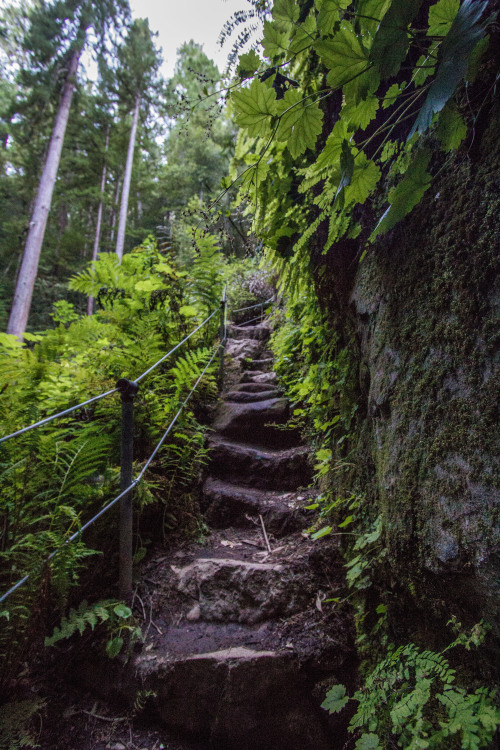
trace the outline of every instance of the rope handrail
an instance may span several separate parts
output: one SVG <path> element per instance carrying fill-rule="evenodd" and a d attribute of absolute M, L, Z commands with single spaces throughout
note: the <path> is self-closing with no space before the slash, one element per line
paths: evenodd
<path fill-rule="evenodd" d="M 76 540 L 79 536 L 102 516 L 120 500 L 126 496 L 142 479 L 147 470 L 163 444 L 166 438 L 193 394 L 202 378 L 212 363 L 216 355 L 225 344 L 225 339 L 215 349 L 209 361 L 197 379 L 193 387 L 184 401 L 157 444 L 153 452 L 136 478 L 132 481 L 130 485 L 122 491 L 93 517 L 65 541 L 66 545 Z M 0 598 L 0 604 L 4 601 L 21 586 L 28 581 L 30 574 L 28 574 L 18 581 L 6 592 Z M 60 551 L 64 547 L 61 547 L 50 554 L 47 558 L 47 562 L 54 558 Z"/>
<path fill-rule="evenodd" d="M 8 440 L 25 433 L 50 422 L 56 419 L 69 414 L 92 403 L 102 399 L 117 392 L 119 388 L 115 388 L 60 412 L 50 416 L 19 430 L 0 438 L 0 444 Z M 139 376 L 134 382 L 138 383 L 171 355 L 205 325 L 220 310 L 216 309 L 196 328 L 166 354 L 162 356 L 159 360 Z"/>
<path fill-rule="evenodd" d="M 262 307 L 267 304 L 271 303 L 274 299 L 274 297 L 272 297 L 267 300 L 263 302 L 257 303 L 256 304 L 241 308 L 234 310 L 232 310 L 232 313 L 236 313 L 257 308 Z"/>

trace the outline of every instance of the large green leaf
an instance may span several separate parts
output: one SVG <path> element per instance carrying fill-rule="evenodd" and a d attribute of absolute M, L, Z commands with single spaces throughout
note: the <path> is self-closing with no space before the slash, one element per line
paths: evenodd
<path fill-rule="evenodd" d="M 270 124 L 270 117 L 277 114 L 276 94 L 273 88 L 268 86 L 258 79 L 254 79 L 249 87 L 240 89 L 232 94 L 232 100 L 235 110 L 235 120 L 238 125 L 247 129 L 250 136 L 264 136 L 269 132 Z"/>
<path fill-rule="evenodd" d="M 345 9 L 350 4 L 350 0 L 315 0 L 315 6 L 318 11 L 317 22 L 317 30 L 322 35 L 327 35 L 332 32 L 336 24 L 340 19 L 339 8 Z"/>
<path fill-rule="evenodd" d="M 238 64 L 236 72 L 240 78 L 245 79 L 251 77 L 259 67 L 261 61 L 255 50 L 250 50 L 248 53 L 242 54 L 239 58 Z"/>
<path fill-rule="evenodd" d="M 351 181 L 345 193 L 346 204 L 356 203 L 363 204 L 378 184 L 381 174 L 379 167 L 362 152 L 356 155 Z"/>
<path fill-rule="evenodd" d="M 289 52 L 296 55 L 312 47 L 316 38 L 316 20 L 313 13 L 309 13 L 306 19 L 301 24 L 297 26 L 289 48 Z"/>
<path fill-rule="evenodd" d="M 327 81 L 332 88 L 339 88 L 362 74 L 370 68 L 370 64 L 367 51 L 362 45 L 351 24 L 343 21 L 340 29 L 331 40 L 321 40 L 316 43 L 315 48 L 322 61 L 329 70 Z"/>
<path fill-rule="evenodd" d="M 333 686 L 327 693 L 325 700 L 321 705 L 322 708 L 326 710 L 331 714 L 340 712 L 348 702 L 349 698 L 346 694 L 346 689 L 341 683 Z"/>
<path fill-rule="evenodd" d="M 354 130 L 360 128 L 365 129 L 368 125 L 376 116 L 379 105 L 379 98 L 370 94 L 366 99 L 362 99 L 358 104 L 351 102 L 342 108 L 342 118 L 345 118 L 348 125 L 349 130 Z"/>
<path fill-rule="evenodd" d="M 397 74 L 406 56 L 409 44 L 408 27 L 415 17 L 423 0 L 394 0 L 384 16 L 379 26 L 370 51 L 370 60 L 376 64 L 382 79 L 388 78 Z"/>
<path fill-rule="evenodd" d="M 410 164 L 402 180 L 389 193 L 390 206 L 382 216 L 370 238 L 372 240 L 377 236 L 390 230 L 410 212 L 419 202 L 430 185 L 432 178 L 427 169 L 432 151 L 426 148 L 421 150 Z"/>
<path fill-rule="evenodd" d="M 408 138 L 412 137 L 415 132 L 423 133 L 430 125 L 434 114 L 439 113 L 453 94 L 457 86 L 467 73 L 468 57 L 478 42 L 485 34 L 484 24 L 480 20 L 488 4 L 487 0 L 464 0 L 440 48 L 440 55 L 441 61 L 435 78 L 431 85 L 426 98 Z"/>
<path fill-rule="evenodd" d="M 382 20 L 390 5 L 392 0 L 358 0 L 356 7 L 357 12 L 356 23 L 361 33 L 367 33 L 373 38 Z"/>
<path fill-rule="evenodd" d="M 345 140 L 342 144 L 340 156 L 340 181 L 336 193 L 335 200 L 338 201 L 340 208 L 344 208 L 345 196 L 345 188 L 350 185 L 354 169 L 354 157 L 348 142 Z"/>
<path fill-rule="evenodd" d="M 276 58 L 281 58 L 287 53 L 289 45 L 289 36 L 286 32 L 280 31 L 276 24 L 265 20 L 263 38 L 261 43 L 264 51 L 265 56 L 272 60 Z"/>
<path fill-rule="evenodd" d="M 305 152 L 307 148 L 314 148 L 318 135 L 322 132 L 323 120 L 323 114 L 317 103 L 308 99 L 304 100 L 300 91 L 292 88 L 287 91 L 284 98 L 279 103 L 279 109 L 281 113 L 281 120 L 275 137 L 280 141 L 285 141 L 290 152 L 294 158 Z"/>
<path fill-rule="evenodd" d="M 274 4 L 272 12 L 272 16 L 279 27 L 286 31 L 288 30 L 296 24 L 299 18 L 300 13 L 300 9 L 296 1 L 297 0 L 274 0 Z"/>
<path fill-rule="evenodd" d="M 455 106 L 449 102 L 444 108 L 440 114 L 436 132 L 436 134 L 441 143 L 443 150 L 448 151 L 454 150 L 458 148 L 467 134 L 467 126 L 461 115 Z"/>
<path fill-rule="evenodd" d="M 364 733 L 359 739 L 356 743 L 355 750 L 379 750 L 381 747 L 379 743 L 379 739 L 377 735 L 372 733 L 368 734 Z"/>
<path fill-rule="evenodd" d="M 436 4 L 430 7 L 428 20 L 429 26 L 427 33 L 430 36 L 445 36 L 449 31 L 459 9 L 460 4 L 460 0 L 439 0 Z"/>
<path fill-rule="evenodd" d="M 122 637 L 116 636 L 108 641 L 106 645 L 106 651 L 107 655 L 111 658 L 115 658 L 120 652 L 123 646 L 124 642 Z"/>

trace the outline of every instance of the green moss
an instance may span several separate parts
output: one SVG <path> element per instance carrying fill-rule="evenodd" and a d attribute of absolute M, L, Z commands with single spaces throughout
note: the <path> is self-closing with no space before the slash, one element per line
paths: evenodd
<path fill-rule="evenodd" d="M 449 164 L 419 207 L 361 263 L 355 285 L 356 318 L 331 305 L 332 324 L 354 333 L 359 343 L 358 375 L 360 384 L 358 418 L 351 445 L 357 468 L 350 478 L 352 488 L 364 495 L 367 521 L 382 512 L 388 557 L 373 575 L 381 597 L 389 606 L 388 631 L 403 641 L 414 639 L 431 647 L 443 645 L 448 635 L 442 627 L 452 613 L 470 625 L 482 618 L 493 620 L 500 597 L 493 564 L 487 561 L 498 546 L 498 500 L 500 468 L 497 461 L 499 379 L 498 375 L 499 311 L 498 291 L 500 232 L 500 159 L 497 117 L 485 135 L 480 160 L 475 164 L 462 155 Z M 367 636 L 374 628 L 368 612 L 377 598 L 371 587 L 357 604 L 359 636 Z M 363 650 L 376 649 L 381 637 L 373 634 L 363 642 Z M 329 279 L 323 275 L 319 293 L 328 285 Z M 481 667 L 487 673 L 488 656 Z"/>

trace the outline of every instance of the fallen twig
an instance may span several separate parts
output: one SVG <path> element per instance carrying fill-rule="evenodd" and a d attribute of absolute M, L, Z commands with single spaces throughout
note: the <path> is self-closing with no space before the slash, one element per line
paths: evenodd
<path fill-rule="evenodd" d="M 259 518 L 260 520 L 264 538 L 267 549 L 270 554 L 272 552 L 268 537 L 265 526 L 263 518 L 261 514 L 259 514 Z"/>
<path fill-rule="evenodd" d="M 261 547 L 261 544 L 250 540 L 244 539 L 243 539 L 240 541 L 244 544 L 259 548 Z"/>
<path fill-rule="evenodd" d="M 97 719 L 110 722 L 117 722 L 128 721 L 130 717 L 107 717 L 97 714 L 92 711 L 88 711 L 81 709 L 81 713 L 85 714 Z"/>
<path fill-rule="evenodd" d="M 150 624 L 156 629 L 159 634 L 159 635 L 163 635 L 163 631 L 159 628 L 153 620 L 152 619 Z"/>

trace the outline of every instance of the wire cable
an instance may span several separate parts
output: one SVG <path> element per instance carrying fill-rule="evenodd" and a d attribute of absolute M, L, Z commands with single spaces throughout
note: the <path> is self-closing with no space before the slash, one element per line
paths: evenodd
<path fill-rule="evenodd" d="M 51 422 L 57 418 L 64 416 L 110 395 L 118 391 L 117 387 L 111 390 L 94 397 L 86 401 L 43 419 L 35 423 L 6 436 L 0 437 L 0 443 L 4 442 L 12 438 L 20 435 L 47 423 Z"/>
<path fill-rule="evenodd" d="M 241 312 L 259 307 L 264 306 L 274 301 L 274 297 L 271 297 L 271 298 L 261 303 L 258 303 L 250 306 L 237 309 L 232 311 L 233 315 L 235 313 Z"/>
<path fill-rule="evenodd" d="M 102 516 L 120 500 L 128 494 L 142 479 L 146 471 L 157 454 L 178 418 L 191 397 L 195 391 L 199 383 L 213 361 L 217 353 L 223 344 L 223 341 L 215 349 L 210 359 L 202 372 L 199 376 L 190 392 L 182 404 L 139 474 L 128 487 L 112 500 L 94 516 L 66 540 L 64 546 L 76 540 L 79 536 Z M 27 574 L 0 597 L 0 604 L 5 600 L 29 579 L 30 574 Z M 63 548 L 63 546 L 50 554 L 47 559 L 48 562 L 55 557 Z"/>
<path fill-rule="evenodd" d="M 207 323 L 207 322 L 220 310 L 216 309 L 202 323 L 180 342 L 171 350 L 161 358 L 154 364 L 137 378 L 135 380 L 136 384 L 144 378 L 173 353 L 183 344 L 189 339 Z"/>
<path fill-rule="evenodd" d="M 94 397 L 86 401 L 43 419 L 35 423 L 8 435 L 0 438 L 0 444 L 10 439 L 25 433 L 75 411 L 110 395 L 115 393 L 119 390 L 116 388 Z M 202 323 L 166 354 L 162 356 L 159 360 L 134 380 L 137 384 L 139 382 L 176 351 L 181 346 L 206 324 L 219 310 L 215 310 L 212 314 L 205 319 Z"/>

